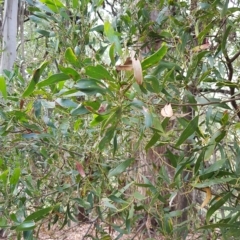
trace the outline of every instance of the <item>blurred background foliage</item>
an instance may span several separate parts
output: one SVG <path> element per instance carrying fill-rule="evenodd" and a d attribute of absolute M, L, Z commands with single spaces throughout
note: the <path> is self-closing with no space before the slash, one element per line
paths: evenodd
<path fill-rule="evenodd" d="M 70 1 L 48 0 L 27 0 L 19 2 L 23 20 L 19 27 L 17 57 L 13 71 L 5 71 L 1 78 L 0 139 L 0 226 L 8 232 L 9 239 L 17 235 L 17 239 L 37 239 L 42 226 L 47 223 L 49 229 L 56 224 L 61 229 L 71 221 L 82 223 L 87 222 L 95 226 L 97 234 L 94 239 L 111 239 L 110 232 L 106 231 L 106 226 L 118 233 L 118 239 L 133 232 L 137 240 L 142 234 L 153 240 L 160 235 L 168 239 L 184 239 L 194 232 L 200 239 L 228 239 L 239 239 L 239 179 L 240 174 L 239 121 L 239 58 L 240 52 L 239 19 L 239 2 L 217 0 L 213 1 L 132 1 L 74 0 Z M 143 83 L 136 81 L 135 72 L 126 70 L 129 58 L 134 49 L 134 58 L 141 60 Z M 173 110 L 173 116 L 166 117 L 163 112 L 169 102 Z M 124 70 L 120 72 L 115 66 L 121 66 Z M 7 91 L 3 86 L 3 81 L 7 86 Z"/>

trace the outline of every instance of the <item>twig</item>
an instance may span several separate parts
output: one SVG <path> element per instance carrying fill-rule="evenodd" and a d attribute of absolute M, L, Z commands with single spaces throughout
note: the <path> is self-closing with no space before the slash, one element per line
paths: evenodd
<path fill-rule="evenodd" d="M 215 101 L 204 103 L 185 103 L 179 104 L 175 103 L 171 103 L 172 106 L 203 106 L 212 105 L 224 103 L 230 102 L 238 100 L 240 100 L 240 97 L 236 98 L 235 98 L 219 101 Z M 167 104 L 156 104 L 154 105 L 160 106 L 164 106 Z"/>

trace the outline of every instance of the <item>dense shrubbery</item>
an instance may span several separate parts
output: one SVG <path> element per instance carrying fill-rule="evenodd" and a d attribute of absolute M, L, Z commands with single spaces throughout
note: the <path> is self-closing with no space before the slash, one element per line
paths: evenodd
<path fill-rule="evenodd" d="M 26 56 L 20 54 L 13 73 L 5 72 L 5 81 L 8 86 L 8 95 L 2 83 L 1 88 L 2 96 L 0 114 L 0 192 L 1 227 L 16 230 L 19 238 L 32 239 L 34 229 L 38 229 L 45 220 L 49 225 L 58 224 L 61 228 L 70 221 L 86 221 L 91 218 L 102 236 L 106 236 L 101 224 L 109 225 L 122 236 L 131 232 L 146 221 L 146 229 L 150 230 L 149 220 L 156 231 L 171 238 L 194 230 L 205 236 L 218 227 L 223 237 L 238 236 L 239 174 L 239 110 L 236 106 L 238 100 L 239 12 L 240 8 L 217 0 L 212 3 L 202 2 L 194 9 L 184 2 L 170 2 L 160 1 L 159 4 L 141 1 L 137 4 L 120 2 L 118 7 L 99 1 L 72 1 L 66 5 L 56 0 L 38 2 L 27 1 L 30 21 L 26 22 Z M 136 53 L 131 60 L 139 62 L 141 51 L 144 58 L 139 65 L 132 66 L 129 58 L 133 49 Z M 26 60 L 26 69 L 28 77 L 21 73 L 20 63 L 23 56 Z M 191 199 L 183 208 L 174 205 L 185 200 Z M 189 218 L 180 221 L 187 210 Z M 121 224 L 114 224 L 112 220 L 117 218 Z M 143 73 L 143 83 L 138 79 Z M 153 8 L 156 18 L 152 18 Z"/>

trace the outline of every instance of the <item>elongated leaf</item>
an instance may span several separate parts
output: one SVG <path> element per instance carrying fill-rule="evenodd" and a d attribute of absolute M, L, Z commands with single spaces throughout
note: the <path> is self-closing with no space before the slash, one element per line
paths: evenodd
<path fill-rule="evenodd" d="M 223 160 L 218 160 L 214 163 L 208 168 L 204 171 L 202 175 L 213 172 L 220 170 L 220 169 L 226 161 L 226 159 L 221 159 Z"/>
<path fill-rule="evenodd" d="M 157 63 L 164 57 L 167 52 L 167 48 L 164 44 L 159 50 L 152 55 L 148 57 L 142 61 L 142 69 L 144 70 L 150 67 L 151 67 Z"/>
<path fill-rule="evenodd" d="M 234 224 L 233 222 L 233 224 L 223 223 L 218 223 L 214 224 L 209 224 L 201 227 L 198 229 L 208 229 L 223 228 L 239 228 L 239 223 Z"/>
<path fill-rule="evenodd" d="M 160 139 L 160 135 L 158 133 L 154 133 L 154 134 L 150 140 L 147 144 L 145 148 L 146 151 L 150 148 Z"/>
<path fill-rule="evenodd" d="M 33 221 L 27 221 L 25 222 L 24 220 L 24 222 L 18 225 L 16 229 L 16 230 L 21 231 L 25 231 L 30 230 L 35 228 L 35 222 Z"/>
<path fill-rule="evenodd" d="M 176 144 L 176 147 L 179 146 L 189 137 L 197 130 L 198 126 L 198 116 L 195 117 L 195 118 L 190 121 L 188 125 L 184 130 L 178 140 Z"/>
<path fill-rule="evenodd" d="M 76 116 L 76 115 L 80 115 L 85 114 L 90 112 L 88 111 L 81 103 L 78 107 L 72 110 L 71 109 L 71 113 L 70 111 L 71 115 Z"/>
<path fill-rule="evenodd" d="M 19 168 L 15 168 L 10 178 L 10 184 L 17 184 L 18 181 L 21 173 L 21 169 Z"/>
<path fill-rule="evenodd" d="M 206 222 L 208 223 L 210 219 L 210 218 L 213 214 L 215 212 L 220 209 L 221 206 L 224 205 L 225 202 L 230 198 L 231 194 L 231 192 L 228 192 L 226 195 L 221 198 L 211 206 L 207 212 L 206 217 Z"/>
<path fill-rule="evenodd" d="M 60 70 L 71 78 L 76 81 L 76 80 L 80 79 L 80 74 L 74 69 L 70 67 L 65 67 L 58 65 L 60 66 L 58 66 Z"/>
<path fill-rule="evenodd" d="M 67 108 L 74 108 L 78 107 L 78 104 L 69 99 L 64 99 L 58 98 L 54 101 L 62 107 Z"/>
<path fill-rule="evenodd" d="M 114 135 L 115 128 L 114 127 L 110 127 L 106 132 L 104 136 L 101 140 L 99 144 L 99 149 L 102 150 L 105 148 L 106 144 L 110 142 Z"/>
<path fill-rule="evenodd" d="M 232 181 L 233 180 L 235 180 L 231 177 L 227 178 L 218 178 L 207 180 L 201 183 L 196 183 L 191 185 L 198 188 L 210 187 L 208 186 L 210 186 L 218 184 L 221 184 Z"/>
<path fill-rule="evenodd" d="M 68 80 L 70 77 L 67 75 L 63 73 L 59 73 L 57 74 L 51 75 L 50 77 L 38 83 L 37 86 L 40 88 L 45 86 L 49 86 L 49 85 L 57 83 L 61 81 Z"/>
<path fill-rule="evenodd" d="M 135 159 L 131 158 L 126 160 L 125 161 L 118 165 L 115 169 L 111 170 L 108 174 L 108 178 L 110 178 L 110 177 L 118 175 L 125 171 L 133 162 L 134 160 Z"/>
<path fill-rule="evenodd" d="M 25 221 L 32 221 L 32 220 L 36 222 L 42 219 L 49 213 L 53 210 L 53 207 L 49 207 L 45 208 L 38 210 L 26 217 Z"/>
<path fill-rule="evenodd" d="M 29 96 L 34 90 L 36 85 L 38 82 L 43 71 L 46 67 L 48 64 L 48 62 L 43 62 L 39 68 L 35 70 L 31 80 L 27 88 L 24 92 L 22 96 L 25 97 Z"/>
<path fill-rule="evenodd" d="M 1 92 L 4 99 L 8 98 L 7 97 L 7 89 L 5 79 L 3 76 L 0 76 L 0 92 Z"/>
<path fill-rule="evenodd" d="M 109 21 L 106 21 L 104 24 L 104 32 L 109 41 L 109 42 L 114 44 L 115 48 L 119 55 L 121 55 L 122 51 L 120 42 L 118 37 Z"/>
<path fill-rule="evenodd" d="M 107 89 L 102 82 L 96 79 L 80 79 L 82 80 L 78 81 L 76 85 L 74 86 L 83 92 L 90 95 L 98 93 L 104 94 L 105 92 L 109 92 L 111 91 Z"/>
<path fill-rule="evenodd" d="M 153 120 L 152 113 L 150 112 L 149 111 L 147 108 L 143 107 L 143 111 L 142 111 L 144 116 L 145 122 L 145 126 L 148 128 L 152 126 Z"/>
<path fill-rule="evenodd" d="M 223 39 L 221 45 L 222 51 L 225 52 L 226 51 L 226 47 L 227 39 L 230 33 L 232 27 L 230 26 L 229 25 L 224 33 Z"/>
<path fill-rule="evenodd" d="M 65 52 L 65 59 L 71 64 L 75 67 L 76 67 L 80 68 L 81 66 L 81 65 L 78 60 L 77 56 L 75 55 L 73 50 L 71 48 L 67 48 L 67 50 Z"/>
<path fill-rule="evenodd" d="M 86 75 L 90 76 L 89 77 L 101 80 L 101 79 L 105 80 L 114 81 L 113 77 L 112 77 L 106 69 L 101 65 L 96 65 L 98 66 L 90 66 L 86 67 Z"/>

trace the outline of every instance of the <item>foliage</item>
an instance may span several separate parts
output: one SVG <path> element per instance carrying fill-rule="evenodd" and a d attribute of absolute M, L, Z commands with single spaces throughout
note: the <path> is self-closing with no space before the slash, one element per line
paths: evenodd
<path fill-rule="evenodd" d="M 199 2 L 197 9 L 192 9 L 188 1 L 154 1 L 122 2 L 111 5 L 104 1 L 43 1 L 27 1 L 30 21 L 26 22 L 27 31 L 34 29 L 30 41 L 23 43 L 29 51 L 26 58 L 20 54 L 13 72 L 5 72 L 5 77 L 0 79 L 0 89 L 2 96 L 0 114 L 0 175 L 1 227 L 16 231 L 18 238 L 33 239 L 34 229 L 39 229 L 46 220 L 50 228 L 57 223 L 61 229 L 70 221 L 84 221 L 90 217 L 97 230 L 99 240 L 107 236 L 104 226 L 109 226 L 121 235 L 144 231 L 143 225 L 149 236 L 152 229 L 170 239 L 195 231 L 203 237 L 207 235 L 238 238 L 239 232 L 239 164 L 240 158 L 238 93 L 239 83 L 238 79 L 240 47 L 239 42 L 239 5 L 220 0 Z M 143 83 L 137 82 L 132 71 L 128 71 L 128 59 L 133 51 L 135 60 L 141 59 Z M 207 192 L 206 201 L 203 196 L 198 203 L 196 197 L 183 209 L 174 208 L 175 196 L 199 196 L 199 192 Z M 175 119 L 165 118 L 159 112 L 169 102 L 173 108 Z M 165 148 L 155 159 L 147 159 L 147 152 Z M 28 77 L 21 71 L 20 62 L 25 58 Z M 184 223 L 178 220 L 188 210 L 188 219 Z M 157 17 L 152 19 L 153 8 Z M 115 66 L 121 66 L 123 70 L 119 71 Z M 31 50 L 35 44 L 35 54 Z M 216 233 L 215 228 L 221 229 Z"/>

